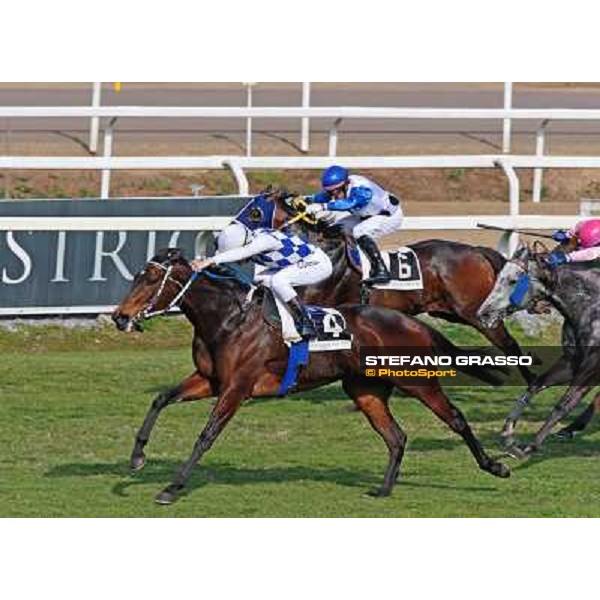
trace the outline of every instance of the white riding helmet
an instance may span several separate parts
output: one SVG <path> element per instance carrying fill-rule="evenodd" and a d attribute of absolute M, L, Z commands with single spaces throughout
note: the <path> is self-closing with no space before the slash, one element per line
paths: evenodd
<path fill-rule="evenodd" d="M 250 242 L 251 233 L 243 224 L 235 222 L 229 225 L 221 231 L 217 239 L 217 250 L 220 253 L 243 246 Z"/>

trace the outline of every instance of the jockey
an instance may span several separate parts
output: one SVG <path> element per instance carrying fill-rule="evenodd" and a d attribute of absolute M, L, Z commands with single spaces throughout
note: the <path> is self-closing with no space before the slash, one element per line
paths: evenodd
<path fill-rule="evenodd" d="M 242 261 L 248 259 L 266 268 L 256 275 L 255 280 L 271 289 L 278 298 L 285 303 L 293 318 L 300 335 L 305 338 L 316 335 L 314 325 L 299 300 L 294 287 L 318 283 L 328 278 L 333 271 L 331 261 L 324 251 L 295 235 L 268 228 L 258 229 L 252 232 L 241 223 L 232 223 L 220 233 L 218 240 L 218 250 L 214 257 L 194 260 L 191 264 L 194 270 L 199 271 L 212 265 Z"/>
<path fill-rule="evenodd" d="M 549 264 L 553 267 L 572 262 L 587 262 L 600 259 L 600 219 L 589 219 L 578 223 L 574 228 L 568 231 L 560 230 L 555 232 L 552 237 L 556 241 L 566 246 L 571 240 L 575 240 L 577 244 L 577 250 L 568 253 L 554 252 L 549 256 Z"/>
<path fill-rule="evenodd" d="M 371 275 L 368 281 L 372 283 L 384 283 L 390 281 L 390 275 L 375 241 L 381 237 L 399 230 L 404 219 L 399 199 L 365 177 L 357 175 L 350 175 L 347 169 L 340 166 L 331 166 L 323 172 L 321 180 L 323 190 L 311 198 L 312 203 L 306 210 L 312 215 L 324 210 L 339 211 L 349 211 L 351 215 L 343 218 L 338 222 L 346 232 L 350 233 L 367 256 L 371 264 Z"/>

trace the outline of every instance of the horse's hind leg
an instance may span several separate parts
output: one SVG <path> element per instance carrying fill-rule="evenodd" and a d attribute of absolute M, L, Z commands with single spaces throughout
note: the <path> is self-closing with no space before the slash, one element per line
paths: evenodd
<path fill-rule="evenodd" d="M 388 496 L 391 492 L 398 477 L 406 443 L 407 436 L 392 416 L 387 403 L 392 389 L 391 385 L 378 380 L 367 380 L 363 378 L 348 378 L 342 381 L 344 391 L 353 399 L 357 406 L 367 418 L 373 428 L 383 439 L 388 447 L 389 455 L 389 461 L 386 470 L 383 483 L 380 488 L 368 492 L 370 496 L 379 497 Z"/>
<path fill-rule="evenodd" d="M 596 412 L 600 412 L 600 394 L 598 394 L 588 406 L 572 423 L 558 431 L 556 435 L 564 439 L 572 439 L 577 434 L 583 431 L 587 426 Z"/>
<path fill-rule="evenodd" d="M 147 413 L 143 423 L 136 436 L 134 447 L 131 455 L 130 464 L 131 469 L 135 471 L 142 469 L 144 467 L 146 459 L 144 449 L 148 441 L 153 428 L 162 410 L 171 404 L 178 402 L 205 398 L 214 395 L 210 382 L 199 374 L 195 372 L 175 387 L 158 395 L 153 401 Z"/>
<path fill-rule="evenodd" d="M 592 386 L 584 385 L 580 385 L 576 381 L 567 391 L 552 411 L 542 426 L 538 431 L 533 441 L 527 445 L 522 449 L 524 453 L 529 454 L 539 449 L 548 435 L 556 424 L 573 410 L 581 400 L 590 390 Z"/>
<path fill-rule="evenodd" d="M 399 387 L 418 399 L 423 403 L 439 418 L 444 422 L 455 432 L 461 436 L 469 448 L 477 463 L 481 469 L 499 477 L 507 477 L 511 474 L 509 468 L 488 456 L 484 450 L 481 444 L 472 431 L 466 419 L 459 409 L 452 404 L 438 384 L 404 387 L 398 382 Z"/>

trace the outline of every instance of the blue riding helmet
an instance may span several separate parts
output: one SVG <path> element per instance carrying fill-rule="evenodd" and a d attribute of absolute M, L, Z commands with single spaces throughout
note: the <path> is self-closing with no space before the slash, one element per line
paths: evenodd
<path fill-rule="evenodd" d="M 335 165 L 326 169 L 323 173 L 321 179 L 322 186 L 326 189 L 338 187 L 347 181 L 349 176 L 349 172 L 346 168 Z"/>

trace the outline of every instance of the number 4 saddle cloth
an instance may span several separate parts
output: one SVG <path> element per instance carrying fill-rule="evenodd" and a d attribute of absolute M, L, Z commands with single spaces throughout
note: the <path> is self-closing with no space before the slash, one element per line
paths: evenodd
<path fill-rule="evenodd" d="M 422 274 L 419 262 L 415 252 L 409 247 L 403 246 L 391 251 L 382 251 L 381 255 L 389 271 L 392 278 L 390 282 L 383 284 L 375 284 L 373 287 L 377 289 L 385 289 L 405 291 L 422 290 L 423 286 Z M 350 258 L 362 271 L 363 281 L 368 279 L 370 275 L 371 265 L 369 259 L 357 246 L 349 250 Z"/>
<path fill-rule="evenodd" d="M 306 305 L 306 309 L 317 331 L 317 338 L 309 340 L 309 351 L 333 351 L 350 349 L 352 344 L 352 335 L 348 330 L 344 316 L 335 309 L 316 306 Z M 302 339 L 297 330 L 293 319 L 283 302 L 273 296 L 281 322 L 282 335 L 286 345 L 294 344 Z"/>

